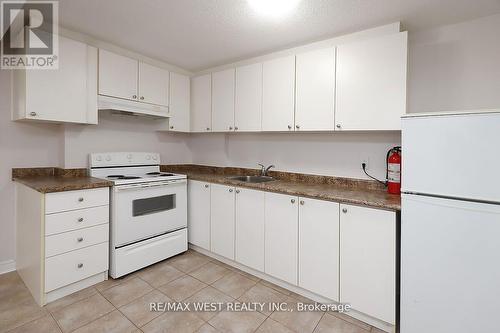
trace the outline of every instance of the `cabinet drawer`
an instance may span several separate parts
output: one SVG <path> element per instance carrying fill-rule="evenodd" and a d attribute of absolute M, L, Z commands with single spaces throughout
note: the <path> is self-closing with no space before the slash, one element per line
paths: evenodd
<path fill-rule="evenodd" d="M 106 205 L 109 203 L 109 187 L 104 188 L 85 190 L 68 191 L 64 192 L 50 193 L 46 194 L 45 207 L 45 213 L 48 214 L 84 208 Z"/>
<path fill-rule="evenodd" d="M 108 270 L 108 248 L 109 244 L 107 242 L 52 257 L 45 260 L 45 293 L 70 284 L 104 271 Z"/>
<path fill-rule="evenodd" d="M 101 206 L 58 213 L 47 215 L 45 218 L 45 234 L 46 236 L 93 226 L 110 222 L 109 221 L 109 206 Z"/>
<path fill-rule="evenodd" d="M 105 242 L 108 242 L 109 232 L 109 225 L 107 224 L 100 225 L 59 234 L 46 237 L 45 244 L 45 257 L 47 258 L 56 255 Z"/>

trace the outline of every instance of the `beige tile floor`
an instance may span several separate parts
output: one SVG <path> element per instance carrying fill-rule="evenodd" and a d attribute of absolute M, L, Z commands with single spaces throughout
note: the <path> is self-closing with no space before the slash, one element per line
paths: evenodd
<path fill-rule="evenodd" d="M 305 333 L 353 333 L 382 332 L 348 316 L 335 313 L 311 312 L 271 312 L 266 309 L 261 312 L 149 312 L 150 302 L 198 302 L 202 301 L 215 302 L 286 302 L 291 309 L 299 302 L 304 301 L 303 297 L 208 257 L 191 250 L 187 252 L 116 280 L 111 279 L 53 302 L 42 308 L 36 304 L 16 272 L 0 275 L 0 332 L 34 332 L 38 333 L 51 332 L 121 332 L 230 332 L 243 333 L 247 332 L 270 333 L 292 332 Z"/>

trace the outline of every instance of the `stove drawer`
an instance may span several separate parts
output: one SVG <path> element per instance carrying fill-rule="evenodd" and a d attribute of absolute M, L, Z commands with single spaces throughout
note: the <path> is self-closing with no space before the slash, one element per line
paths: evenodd
<path fill-rule="evenodd" d="M 90 246 L 109 241 L 109 224 L 103 224 L 101 225 L 95 226 L 64 233 L 50 236 L 47 236 L 45 242 L 45 257 L 47 258 L 56 255 Z"/>
<path fill-rule="evenodd" d="M 92 207 L 107 205 L 109 204 L 109 187 L 85 190 L 69 191 L 45 194 L 45 213 L 48 214 L 73 210 Z"/>
<path fill-rule="evenodd" d="M 46 293 L 59 288 L 79 281 L 86 278 L 105 271 L 108 269 L 108 248 L 109 244 L 107 242 L 77 250 L 45 259 L 45 291 Z"/>
<path fill-rule="evenodd" d="M 60 233 L 89 227 L 101 224 L 109 223 L 109 206 L 105 206 L 101 206 L 83 209 L 46 215 L 45 220 L 45 235 L 47 236 Z"/>

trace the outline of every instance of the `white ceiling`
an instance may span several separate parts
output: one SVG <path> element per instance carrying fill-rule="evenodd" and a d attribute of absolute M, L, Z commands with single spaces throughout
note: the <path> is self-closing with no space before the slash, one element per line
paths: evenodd
<path fill-rule="evenodd" d="M 286 18 L 272 19 L 258 16 L 244 0 L 60 0 L 60 22 L 62 26 L 175 65 L 191 71 L 195 71 L 309 42 L 394 22 L 400 20 L 405 28 L 412 31 L 463 21 L 500 12 L 500 0 L 302 0 L 293 13 Z"/>

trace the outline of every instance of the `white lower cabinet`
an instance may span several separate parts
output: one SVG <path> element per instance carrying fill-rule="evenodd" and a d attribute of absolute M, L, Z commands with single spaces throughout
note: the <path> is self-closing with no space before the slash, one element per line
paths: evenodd
<path fill-rule="evenodd" d="M 264 271 L 265 248 L 264 239 L 265 238 L 264 213 L 265 192 L 261 191 L 246 189 L 242 189 L 236 188 L 235 211 L 235 226 L 236 230 L 235 239 L 235 259 L 236 261 L 259 271 Z"/>
<path fill-rule="evenodd" d="M 192 244 L 210 251 L 210 207 L 211 197 L 210 188 L 211 184 L 204 182 L 189 180 L 188 183 L 188 241 Z"/>
<path fill-rule="evenodd" d="M 391 324 L 395 324 L 395 314 L 396 290 L 395 286 L 396 270 L 396 217 L 394 212 L 356 206 L 340 204 L 340 301 L 344 303 L 350 303 L 354 309 Z"/>
<path fill-rule="evenodd" d="M 210 217 L 211 226 L 210 227 L 211 232 L 210 237 L 211 251 L 217 254 L 232 260 L 234 260 L 235 238 L 235 203 L 234 188 L 227 186 L 215 184 L 211 184 Z"/>
<path fill-rule="evenodd" d="M 298 248 L 298 197 L 265 192 L 265 273 L 282 280 L 295 285 L 297 284 Z"/>
<path fill-rule="evenodd" d="M 299 268 L 299 278 L 298 282 L 299 286 L 310 291 L 328 298 L 335 301 L 339 301 L 339 203 L 325 201 L 305 198 L 299 198 Z"/>

